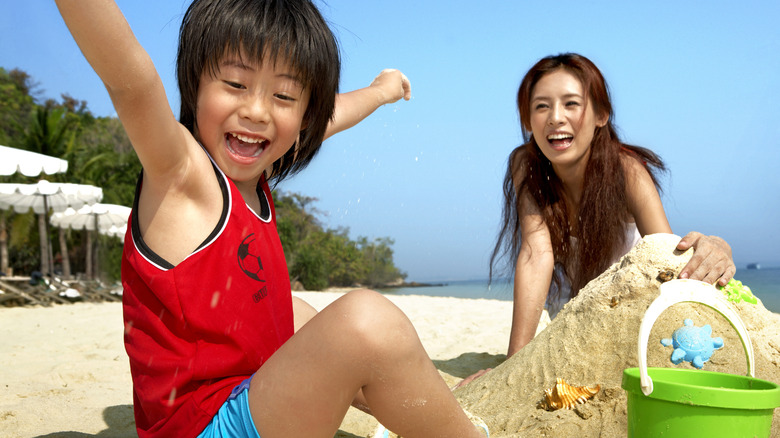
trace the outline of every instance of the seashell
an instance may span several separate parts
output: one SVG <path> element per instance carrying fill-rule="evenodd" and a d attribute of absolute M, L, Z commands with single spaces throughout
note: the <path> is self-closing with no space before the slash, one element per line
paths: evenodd
<path fill-rule="evenodd" d="M 658 280 L 663 283 L 674 279 L 675 275 L 674 271 L 670 270 L 660 271 L 657 277 Z"/>
<path fill-rule="evenodd" d="M 539 402 L 538 406 L 549 411 L 561 409 L 571 409 L 576 404 L 581 404 L 592 398 L 600 389 L 600 385 L 579 387 L 568 384 L 562 378 L 557 378 L 554 388 L 546 389 L 543 399 Z"/>

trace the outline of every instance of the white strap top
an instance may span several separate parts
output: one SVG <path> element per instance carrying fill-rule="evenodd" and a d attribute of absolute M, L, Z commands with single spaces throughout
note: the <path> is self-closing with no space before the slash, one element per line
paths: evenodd
<path fill-rule="evenodd" d="M 555 317 L 557 314 L 570 299 L 571 291 L 571 281 L 565 276 L 563 268 L 560 264 L 556 264 L 554 269 L 553 276 L 548 293 L 545 305 L 545 308 L 548 312 L 551 319 Z M 624 247 L 616 253 L 611 262 L 615 263 L 626 254 L 642 239 L 635 222 L 631 222 L 626 225 L 626 242 Z M 557 276 L 561 289 L 559 294 L 555 293 L 557 288 L 555 279 Z M 577 245 L 576 238 L 572 237 L 572 246 Z M 557 296 L 557 298 L 552 297 Z"/>

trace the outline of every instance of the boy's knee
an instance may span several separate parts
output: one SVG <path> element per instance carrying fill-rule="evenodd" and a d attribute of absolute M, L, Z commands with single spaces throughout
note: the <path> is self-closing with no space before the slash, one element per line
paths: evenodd
<path fill-rule="evenodd" d="M 362 344 L 363 348 L 379 352 L 389 348 L 396 349 L 401 348 L 412 340 L 416 340 L 417 336 L 414 327 L 404 313 L 394 304 L 381 294 L 370 290 L 358 290 L 348 293 L 345 297 L 347 308 L 346 318 L 349 326 L 348 330 L 354 341 Z"/>

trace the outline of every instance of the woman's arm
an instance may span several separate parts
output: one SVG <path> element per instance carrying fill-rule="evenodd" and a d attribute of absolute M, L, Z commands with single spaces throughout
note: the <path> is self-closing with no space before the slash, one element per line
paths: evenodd
<path fill-rule="evenodd" d="M 716 236 L 707 236 L 697 232 L 690 232 L 677 244 L 677 249 L 684 251 L 690 248 L 694 248 L 694 253 L 691 259 L 681 271 L 680 278 L 689 278 L 724 285 L 732 278 L 736 271 L 730 247 L 725 240 Z M 626 156 L 624 162 L 626 173 L 629 205 L 629 209 L 635 220 L 641 235 L 672 232 L 667 220 L 659 195 L 646 169 L 635 159 Z"/>
<path fill-rule="evenodd" d="M 411 86 L 409 81 L 403 73 L 394 69 L 385 69 L 376 77 L 368 87 L 337 95 L 334 112 L 334 117 L 327 127 L 324 139 L 352 127 L 367 117 L 382 105 L 395 102 L 402 98 L 408 101 L 411 97 Z"/>
<path fill-rule="evenodd" d="M 535 335 L 539 320 L 543 310 L 551 282 L 554 265 L 554 256 L 548 228 L 544 223 L 541 214 L 532 199 L 524 195 L 521 201 L 521 246 L 517 262 L 514 282 L 513 315 L 507 356 L 510 357 L 531 341 Z"/>
<path fill-rule="evenodd" d="M 626 182 L 629 212 L 636 222 L 637 228 L 642 236 L 658 233 L 673 233 L 666 217 L 659 193 L 647 169 L 635 158 L 623 155 L 622 161 L 626 178 Z"/>

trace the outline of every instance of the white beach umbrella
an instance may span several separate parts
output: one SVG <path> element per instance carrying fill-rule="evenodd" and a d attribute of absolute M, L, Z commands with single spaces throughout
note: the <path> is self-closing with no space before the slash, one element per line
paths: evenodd
<path fill-rule="evenodd" d="M 66 172 L 68 167 L 68 162 L 62 159 L 41 154 L 25 150 L 0 145 L 0 175 L 8 176 L 17 173 L 30 177 L 38 176 L 42 173 L 49 175 Z"/>
<path fill-rule="evenodd" d="M 92 205 L 86 205 L 77 210 L 70 207 L 63 212 L 54 213 L 51 217 L 51 224 L 62 229 L 68 228 L 76 230 L 87 230 L 86 274 L 88 278 L 94 278 L 93 272 L 97 271 L 98 260 L 97 251 L 93 252 L 93 244 L 90 231 L 97 231 L 102 234 L 109 235 L 118 235 L 118 229 L 124 230 L 126 226 L 131 209 L 122 205 L 96 203 Z"/>
<path fill-rule="evenodd" d="M 102 234 L 108 235 L 110 227 L 125 227 L 132 208 L 119 205 L 97 203 L 92 205 L 85 205 L 79 209 L 69 208 L 62 212 L 54 213 L 51 217 L 51 221 L 52 225 L 62 228 L 68 228 L 76 230 L 97 230 Z"/>
<path fill-rule="evenodd" d="M 0 210 L 12 210 L 22 213 L 32 210 L 39 215 L 39 232 L 41 236 L 41 271 L 46 274 L 50 273 L 53 265 L 53 258 L 47 238 L 48 234 L 48 214 L 49 210 L 56 212 L 64 211 L 69 207 L 76 209 L 88 204 L 93 204 L 102 200 L 102 189 L 94 186 L 68 183 L 53 183 L 43 180 L 35 184 L 0 184 Z"/>
<path fill-rule="evenodd" d="M 124 226 L 112 226 L 107 229 L 101 229 L 99 233 L 106 235 L 119 238 L 123 242 L 125 237 L 126 231 L 126 225 Z"/>
<path fill-rule="evenodd" d="M 31 209 L 38 214 L 48 213 L 48 209 L 57 212 L 65 211 L 69 207 L 77 209 L 85 205 L 97 203 L 102 199 L 102 189 L 94 186 L 69 183 L 54 183 L 44 180 L 34 184 L 16 184 L 10 183 L 0 184 L 0 209 L 11 210 L 22 213 Z"/>
<path fill-rule="evenodd" d="M 0 175 L 7 176 L 17 173 L 30 177 L 37 176 L 43 173 L 49 175 L 66 172 L 68 167 L 68 162 L 65 160 L 25 150 L 0 145 Z M 5 218 L 2 212 L 0 212 L 0 272 L 4 273 L 8 271 L 8 260 L 7 237 Z"/>

